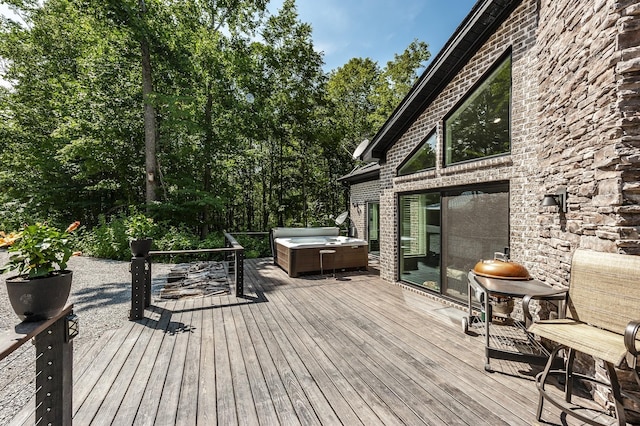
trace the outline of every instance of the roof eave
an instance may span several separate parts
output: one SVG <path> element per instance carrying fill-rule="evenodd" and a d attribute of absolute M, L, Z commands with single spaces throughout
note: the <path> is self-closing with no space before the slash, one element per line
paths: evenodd
<path fill-rule="evenodd" d="M 361 183 L 365 182 L 372 181 L 379 179 L 380 171 L 379 165 L 378 167 L 373 167 L 363 173 L 351 173 L 347 175 L 341 177 L 336 180 L 342 182 L 346 184 L 352 184 Z"/>

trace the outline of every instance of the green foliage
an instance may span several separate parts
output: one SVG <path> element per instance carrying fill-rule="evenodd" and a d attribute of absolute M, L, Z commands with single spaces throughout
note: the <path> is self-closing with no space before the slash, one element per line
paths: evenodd
<path fill-rule="evenodd" d="M 154 222 L 153 218 L 148 217 L 144 214 L 133 210 L 132 214 L 126 218 L 124 222 L 126 229 L 126 235 L 132 240 L 138 240 L 152 238 L 156 231 L 156 225 Z"/>
<path fill-rule="evenodd" d="M 259 258 L 272 256 L 268 235 L 260 235 L 258 236 L 238 234 L 233 236 L 238 242 L 238 243 L 244 247 L 245 251 L 245 258 Z"/>
<path fill-rule="evenodd" d="M 118 260 L 129 260 L 131 257 L 125 223 L 125 218 L 121 217 L 115 217 L 107 220 L 103 214 L 98 217 L 98 224 L 90 230 L 84 230 L 80 234 L 80 246 L 84 254 L 91 256 L 102 258 Z"/>
<path fill-rule="evenodd" d="M 121 210 L 134 204 L 153 215 L 157 225 L 154 247 L 173 228 L 195 244 L 220 231 L 267 230 L 274 226 L 290 224 L 310 225 L 343 210 L 348 194 L 336 179 L 354 168 L 350 153 L 361 140 L 376 133 L 376 125 L 392 111 L 415 79 L 415 71 L 428 56 L 425 43 L 414 42 L 383 69 L 369 59 L 357 59 L 329 76 L 322 71 L 322 56 L 313 45 L 311 26 L 299 20 L 294 0 L 286 0 L 276 14 L 265 14 L 265 0 L 215 2 L 146 0 L 142 11 L 138 0 L 51 0 L 12 2 L 27 25 L 0 19 L 0 57 L 4 60 L 0 78 L 12 82 L 10 91 L 0 87 L 0 205 L 0 227 L 46 217 L 59 223 L 75 217 L 96 231 L 82 233 L 85 252 L 128 259 Z M 156 155 L 154 181 L 157 186 L 155 203 L 146 204 L 145 122 L 143 111 L 146 104 L 155 110 Z M 148 46 L 148 58 L 152 65 L 152 92 L 143 97 L 142 44 Z M 176 245 L 192 245 L 177 236 Z"/>
<path fill-rule="evenodd" d="M 19 231 L 19 237 L 9 248 L 10 257 L 8 263 L 0 269 L 0 273 L 17 270 L 19 275 L 25 275 L 29 278 L 45 277 L 57 270 L 65 270 L 69 259 L 73 253 L 75 242 L 70 233 L 79 226 L 79 222 L 75 222 L 64 231 L 58 229 L 45 223 L 38 223 L 31 225 L 26 225 Z"/>

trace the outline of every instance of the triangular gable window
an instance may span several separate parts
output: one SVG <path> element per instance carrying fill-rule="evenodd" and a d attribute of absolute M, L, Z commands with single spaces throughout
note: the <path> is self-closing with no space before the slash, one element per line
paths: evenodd
<path fill-rule="evenodd" d="M 436 158 L 436 144 L 437 140 L 436 133 L 435 131 L 429 135 L 419 147 L 419 148 L 412 153 L 401 165 L 398 169 L 398 176 L 409 175 L 421 171 L 433 168 L 435 168 Z"/>

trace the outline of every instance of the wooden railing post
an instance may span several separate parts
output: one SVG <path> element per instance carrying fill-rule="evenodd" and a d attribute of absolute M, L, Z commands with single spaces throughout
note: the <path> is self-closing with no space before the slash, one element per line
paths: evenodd
<path fill-rule="evenodd" d="M 72 390 L 73 376 L 72 372 L 73 360 L 73 335 L 69 337 L 68 326 L 68 316 L 62 316 L 43 332 L 35 336 L 36 353 L 40 355 L 36 358 L 36 418 L 39 424 L 49 424 L 72 425 Z"/>

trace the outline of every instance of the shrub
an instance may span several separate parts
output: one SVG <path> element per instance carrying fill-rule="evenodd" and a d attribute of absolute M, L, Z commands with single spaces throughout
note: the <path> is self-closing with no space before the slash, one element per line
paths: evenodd
<path fill-rule="evenodd" d="M 154 237 L 157 231 L 157 227 L 152 218 L 148 217 L 144 214 L 138 212 L 134 209 L 132 209 L 132 214 L 123 221 L 126 227 L 126 235 L 132 240 L 140 240 Z"/>
<path fill-rule="evenodd" d="M 80 234 L 80 244 L 83 252 L 88 255 L 95 257 L 119 260 L 129 260 L 131 256 L 123 217 L 114 217 L 107 221 L 104 215 L 100 215 L 98 219 L 98 225 L 90 230 L 86 230 Z"/>

